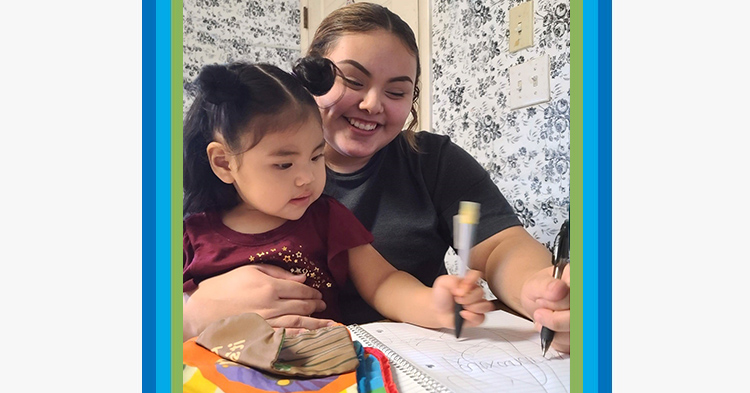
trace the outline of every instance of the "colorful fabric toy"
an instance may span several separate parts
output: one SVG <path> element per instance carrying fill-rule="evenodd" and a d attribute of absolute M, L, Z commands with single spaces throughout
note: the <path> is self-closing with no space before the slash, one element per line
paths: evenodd
<path fill-rule="evenodd" d="M 243 314 L 210 326 L 204 333 L 183 343 L 183 393 L 309 393 L 313 392 L 330 393 L 397 393 L 391 374 L 388 359 L 377 349 L 362 346 L 359 342 L 353 342 L 347 328 L 342 325 L 306 332 L 294 337 L 285 337 L 283 329 L 274 331 L 260 316 Z"/>

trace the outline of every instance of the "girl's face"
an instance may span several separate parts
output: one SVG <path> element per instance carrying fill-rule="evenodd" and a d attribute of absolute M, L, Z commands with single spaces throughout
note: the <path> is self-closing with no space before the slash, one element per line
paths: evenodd
<path fill-rule="evenodd" d="M 285 131 L 266 134 L 257 145 L 233 159 L 230 165 L 235 187 L 243 202 L 242 208 L 258 211 L 266 215 L 291 220 L 298 220 L 311 204 L 321 196 L 325 183 L 325 163 L 323 155 L 324 141 L 320 123 L 311 115 L 308 120 Z"/>
<path fill-rule="evenodd" d="M 326 156 L 330 168 L 343 172 L 349 172 L 361 168 L 374 154 L 393 140 L 402 130 L 410 111 L 414 94 L 414 84 L 416 80 L 417 62 L 416 58 L 396 36 L 385 31 L 380 31 L 342 35 L 328 56 L 342 71 L 347 88 L 342 98 L 332 106 L 321 110 L 325 139 L 333 151 L 327 149 Z M 319 104 L 329 101 L 330 97 L 324 96 L 318 99 Z"/>

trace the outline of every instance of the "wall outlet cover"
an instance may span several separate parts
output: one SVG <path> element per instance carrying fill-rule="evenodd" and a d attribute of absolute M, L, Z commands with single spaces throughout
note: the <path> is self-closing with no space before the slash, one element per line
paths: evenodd
<path fill-rule="evenodd" d="M 545 54 L 529 61 L 509 68 L 510 86 L 510 97 L 509 101 L 511 109 L 517 109 L 549 101 L 550 99 L 550 85 L 549 56 Z"/>
<path fill-rule="evenodd" d="M 510 32 L 509 45 L 509 51 L 512 53 L 524 48 L 533 46 L 533 1 L 527 1 L 516 6 L 510 9 L 509 16 L 509 28 Z"/>

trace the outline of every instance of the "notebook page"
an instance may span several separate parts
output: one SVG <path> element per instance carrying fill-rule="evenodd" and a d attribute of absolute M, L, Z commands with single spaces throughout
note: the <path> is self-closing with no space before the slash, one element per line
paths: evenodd
<path fill-rule="evenodd" d="M 538 392 L 563 393 L 570 392 L 570 356 L 550 349 L 545 357 L 541 356 L 540 335 L 534 329 L 532 323 L 502 311 L 487 313 L 487 321 L 479 328 L 464 328 L 461 339 L 456 339 L 452 329 L 430 330 L 403 323 L 382 322 L 366 324 L 361 326 L 375 338 L 407 360 L 415 367 L 455 392 L 501 392 L 534 393 Z M 402 389 L 408 393 L 412 390 Z"/>

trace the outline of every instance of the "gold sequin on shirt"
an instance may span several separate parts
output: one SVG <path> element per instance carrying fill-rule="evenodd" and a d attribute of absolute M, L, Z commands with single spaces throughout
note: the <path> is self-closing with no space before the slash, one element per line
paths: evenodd
<path fill-rule="evenodd" d="M 333 280 L 326 268 L 319 263 L 310 259 L 301 251 L 292 252 L 287 246 L 283 246 L 279 252 L 276 248 L 272 248 L 266 251 L 258 252 L 248 258 L 249 262 L 260 263 L 283 262 L 291 273 L 296 274 L 305 274 L 307 278 L 306 283 L 312 287 L 317 289 L 322 287 L 331 288 L 333 285 Z M 300 244 L 299 248 L 303 248 Z"/>

